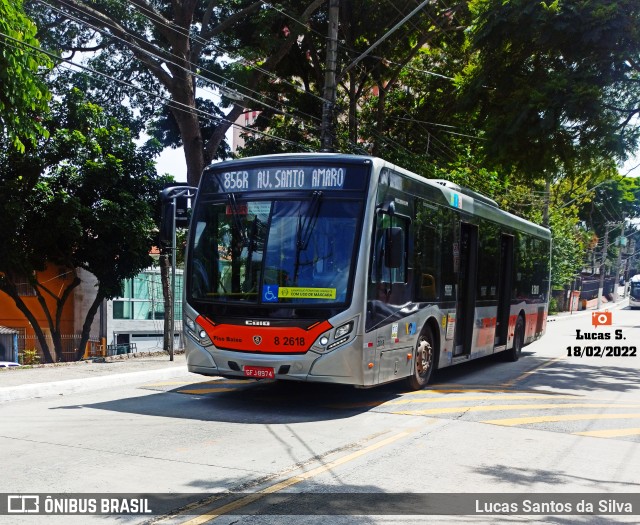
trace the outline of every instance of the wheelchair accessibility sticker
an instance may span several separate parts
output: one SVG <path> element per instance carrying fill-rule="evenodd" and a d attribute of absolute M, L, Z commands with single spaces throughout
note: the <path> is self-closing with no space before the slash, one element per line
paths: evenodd
<path fill-rule="evenodd" d="M 299 287 L 281 287 L 277 285 L 263 285 L 262 301 L 267 303 L 272 302 L 277 302 L 281 299 L 315 299 L 336 300 L 336 288 L 321 288 Z"/>

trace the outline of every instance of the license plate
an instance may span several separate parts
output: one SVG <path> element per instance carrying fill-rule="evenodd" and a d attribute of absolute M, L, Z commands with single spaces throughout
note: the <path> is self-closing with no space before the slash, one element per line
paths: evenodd
<path fill-rule="evenodd" d="M 274 368 L 269 367 L 249 366 L 244 366 L 244 376 L 261 379 L 274 379 L 275 375 Z"/>

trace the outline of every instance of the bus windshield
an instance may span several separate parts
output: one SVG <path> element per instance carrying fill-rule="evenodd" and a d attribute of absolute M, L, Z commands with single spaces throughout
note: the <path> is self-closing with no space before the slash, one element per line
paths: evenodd
<path fill-rule="evenodd" d="M 630 286 L 630 295 L 634 300 L 639 301 L 640 301 L 640 281 L 631 281 Z"/>
<path fill-rule="evenodd" d="M 283 199 L 237 200 L 234 194 L 225 195 L 225 200 L 201 204 L 192 224 L 193 235 L 190 262 L 191 267 L 188 294 L 190 298 L 210 302 L 239 302 L 265 305 L 334 304 L 346 302 L 356 246 L 357 233 L 363 202 L 352 199 L 332 199 L 315 190 L 304 200 Z"/>

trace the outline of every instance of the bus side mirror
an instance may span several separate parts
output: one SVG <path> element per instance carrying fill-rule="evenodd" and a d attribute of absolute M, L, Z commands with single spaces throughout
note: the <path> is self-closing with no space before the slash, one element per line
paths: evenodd
<path fill-rule="evenodd" d="M 404 259 L 405 242 L 404 239 L 404 230 L 400 227 L 390 227 L 385 230 L 384 258 L 386 267 L 393 269 L 402 267 Z"/>
<path fill-rule="evenodd" d="M 174 210 L 175 204 L 174 200 L 167 200 L 162 203 L 162 211 L 159 235 L 160 242 L 167 246 L 171 246 L 173 243 L 174 219 Z"/>

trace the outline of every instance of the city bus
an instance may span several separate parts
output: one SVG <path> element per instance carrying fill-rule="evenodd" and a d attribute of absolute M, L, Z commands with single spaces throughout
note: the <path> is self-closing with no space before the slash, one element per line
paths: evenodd
<path fill-rule="evenodd" d="M 640 308 L 640 274 L 638 274 L 633 276 L 630 280 L 629 285 L 629 306 L 632 308 Z"/>
<path fill-rule="evenodd" d="M 188 371 L 222 377 L 327 382 L 369 387 L 405 378 L 411 389 L 421 389 L 427 384 L 433 371 L 500 352 L 512 362 L 519 358 L 523 347 L 545 333 L 549 290 L 551 236 L 549 230 L 501 210 L 493 200 L 445 180 L 430 180 L 375 157 L 321 153 L 259 156 L 210 165 L 203 173 L 192 212 L 188 242 L 183 313 Z"/>

